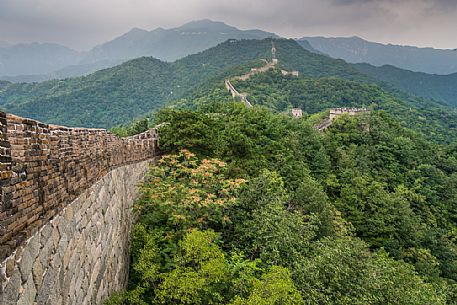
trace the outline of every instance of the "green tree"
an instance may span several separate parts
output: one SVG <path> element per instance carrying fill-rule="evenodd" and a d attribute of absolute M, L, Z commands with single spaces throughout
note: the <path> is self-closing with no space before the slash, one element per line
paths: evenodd
<path fill-rule="evenodd" d="M 314 245 L 312 254 L 300 271 L 301 277 L 299 281 L 301 290 L 306 304 L 416 304 L 446 304 L 446 297 L 443 292 L 432 285 L 424 282 L 415 272 L 413 267 L 403 262 L 393 260 L 383 251 L 371 254 L 365 243 L 355 238 L 344 237 L 342 238 L 325 238 Z"/>
<path fill-rule="evenodd" d="M 261 279 L 257 280 L 253 283 L 253 288 L 251 294 L 245 298 L 238 296 L 229 304 L 231 305 L 296 305 L 303 304 L 303 300 L 302 297 L 292 281 L 290 273 L 287 269 L 277 266 L 273 266 L 268 272 L 262 275 Z"/>
<path fill-rule="evenodd" d="M 224 291 L 228 282 L 230 273 L 223 253 L 215 243 L 218 234 L 211 231 L 202 232 L 195 230 L 186 235 L 179 245 L 180 249 L 175 259 L 176 266 L 174 270 L 163 275 L 163 280 L 155 292 L 160 304 L 220 304 L 224 299 Z"/>

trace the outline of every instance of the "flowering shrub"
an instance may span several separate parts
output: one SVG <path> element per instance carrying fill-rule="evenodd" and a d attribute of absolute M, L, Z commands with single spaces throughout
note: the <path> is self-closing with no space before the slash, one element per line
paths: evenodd
<path fill-rule="evenodd" d="M 225 174 L 226 163 L 216 159 L 206 159 L 199 161 L 194 154 L 187 150 L 181 150 L 178 154 L 165 156 L 155 165 L 151 169 L 146 181 L 141 187 L 142 195 L 136 206 L 141 215 L 141 221 L 149 226 L 162 227 L 168 232 L 174 232 L 181 236 L 184 232 L 194 228 L 204 229 L 222 226 L 231 221 L 226 212 L 237 203 L 236 194 L 246 181 L 242 179 L 228 179 Z"/>

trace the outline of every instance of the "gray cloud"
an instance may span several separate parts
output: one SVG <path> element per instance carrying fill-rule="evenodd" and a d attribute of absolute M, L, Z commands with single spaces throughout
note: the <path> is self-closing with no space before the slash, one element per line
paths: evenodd
<path fill-rule="evenodd" d="M 334 4 L 338 4 L 347 5 L 355 4 L 374 3 L 383 3 L 381 2 L 399 3 L 403 1 L 404 0 L 331 0 Z M 427 2 L 433 6 L 448 6 L 455 7 L 457 4 L 456 0 L 425 0 L 425 2 Z M 420 2 L 420 0 L 419 0 L 415 2 Z"/>
<path fill-rule="evenodd" d="M 160 26 L 167 28 L 180 25 L 191 20 L 206 18 L 224 21 L 229 24 L 242 28 L 259 28 L 290 37 L 313 36 L 317 35 L 330 36 L 351 36 L 356 35 L 375 41 L 445 48 L 457 48 L 457 40 L 455 33 L 457 26 L 457 1 L 453 0 L 249 0 L 219 1 L 215 0 L 32 0 L 0 0 L 0 41 L 20 42 L 45 41 L 61 43 L 79 49 L 86 49 L 124 33 L 133 27 L 152 29 Z"/>

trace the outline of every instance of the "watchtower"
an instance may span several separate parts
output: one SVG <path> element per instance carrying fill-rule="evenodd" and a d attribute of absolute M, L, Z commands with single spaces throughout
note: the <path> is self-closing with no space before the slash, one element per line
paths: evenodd
<path fill-rule="evenodd" d="M 272 38 L 272 47 L 271 51 L 272 55 L 272 62 L 273 64 L 277 64 L 278 63 L 278 59 L 276 57 L 276 50 L 277 52 L 274 42 Z"/>
<path fill-rule="evenodd" d="M 295 118 L 302 118 L 303 114 L 303 113 L 302 109 L 298 108 L 293 108 L 291 111 L 292 116 Z"/>

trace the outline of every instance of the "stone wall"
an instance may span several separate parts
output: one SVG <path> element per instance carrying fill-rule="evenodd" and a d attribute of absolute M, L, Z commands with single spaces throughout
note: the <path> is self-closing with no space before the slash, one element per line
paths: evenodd
<path fill-rule="evenodd" d="M 137 184 L 147 171 L 148 161 L 115 168 L 109 172 L 88 189 L 82 192 L 77 199 L 63 208 L 57 215 L 38 230 L 1 265 L 3 280 L 0 293 L 0 305 L 20 305 L 45 304 L 54 305 L 73 304 L 77 305 L 92 304 L 102 304 L 112 292 L 124 289 L 127 282 L 129 258 L 128 247 L 132 216 L 131 204 L 137 193 Z"/>
<path fill-rule="evenodd" d="M 35 121 L 0 112 L 0 199 L 0 262 L 10 255 L 30 237 L 46 224 L 66 206 L 112 169 L 122 165 L 134 163 L 152 158 L 155 154 L 157 139 L 157 134 L 155 130 L 151 130 L 139 135 L 125 139 L 121 139 L 103 129 L 92 129 L 70 128 L 45 124 Z"/>
<path fill-rule="evenodd" d="M 158 138 L 155 128 L 133 137 L 121 139 L 103 129 L 70 128 L 46 124 L 0 112 L 0 305 L 15 304 L 101 304 L 112 292 L 125 288 L 128 274 L 128 244 L 132 219 L 131 205 L 138 192 L 137 185 L 146 172 L 150 161 L 155 157 Z"/>

